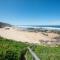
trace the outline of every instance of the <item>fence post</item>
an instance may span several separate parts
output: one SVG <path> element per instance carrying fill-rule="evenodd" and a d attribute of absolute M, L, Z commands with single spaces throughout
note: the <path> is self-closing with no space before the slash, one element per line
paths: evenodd
<path fill-rule="evenodd" d="M 36 54 L 28 47 L 28 49 L 31 54 L 33 58 L 33 60 L 40 60 Z"/>

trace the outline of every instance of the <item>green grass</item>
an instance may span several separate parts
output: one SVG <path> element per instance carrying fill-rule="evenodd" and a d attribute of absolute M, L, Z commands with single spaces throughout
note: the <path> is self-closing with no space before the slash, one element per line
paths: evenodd
<path fill-rule="evenodd" d="M 18 42 L 8 39 L 7 39 L 0 37 L 0 60 L 20 60 L 22 52 L 24 54 L 26 50 L 27 45 L 28 46 L 32 46 L 30 45 L 32 44 L 28 45 L 26 43 Z M 32 45 L 34 46 L 30 47 L 36 54 L 41 60 L 60 60 L 60 46 L 56 47 L 42 46 L 36 45 Z M 26 54 L 27 60 L 32 60 L 32 57 L 30 53 L 29 52 L 28 50 Z"/>
<path fill-rule="evenodd" d="M 58 47 L 54 47 L 44 46 L 40 46 L 36 45 L 33 49 L 33 50 L 41 60 L 60 60 L 60 46 Z M 28 52 L 27 51 L 28 60 L 32 60 L 32 57 L 30 53 Z"/>
<path fill-rule="evenodd" d="M 20 42 L 18 42 L 7 39 L 0 37 L 0 60 L 19 60 L 22 52 L 24 52 L 25 49 L 26 51 L 27 44 Z"/>

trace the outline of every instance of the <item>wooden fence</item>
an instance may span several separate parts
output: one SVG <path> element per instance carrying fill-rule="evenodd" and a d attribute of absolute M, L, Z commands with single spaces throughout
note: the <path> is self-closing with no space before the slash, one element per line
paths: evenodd
<path fill-rule="evenodd" d="M 32 55 L 32 59 L 35 60 L 40 60 L 40 58 L 33 52 L 31 48 L 27 47 L 29 48 L 27 48 L 31 55 Z"/>

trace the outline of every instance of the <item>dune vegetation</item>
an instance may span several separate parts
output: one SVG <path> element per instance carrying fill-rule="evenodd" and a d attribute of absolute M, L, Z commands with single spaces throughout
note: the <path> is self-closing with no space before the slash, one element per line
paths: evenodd
<path fill-rule="evenodd" d="M 60 46 L 56 47 L 43 46 L 41 46 L 35 45 L 32 49 L 40 59 L 41 60 L 60 60 Z M 32 57 L 30 53 L 28 52 L 27 51 L 28 60 L 32 60 Z"/>
<path fill-rule="evenodd" d="M 20 42 L 13 41 L 11 40 L 0 37 L 0 60 L 21 60 L 21 56 L 22 52 L 25 53 L 27 45 L 27 44 Z"/>
<path fill-rule="evenodd" d="M 31 45 L 25 44 L 27 43 L 18 42 L 8 39 L 0 37 L 0 60 L 21 60 L 21 56 L 22 58 L 21 54 L 25 54 L 27 58 L 27 60 L 32 60 L 32 57 L 30 53 L 27 49 L 27 46 L 31 46 L 30 47 L 36 54 L 41 60 L 60 60 L 60 46 L 56 47 L 43 46 L 35 45 L 36 44 L 32 45 L 32 48 Z"/>

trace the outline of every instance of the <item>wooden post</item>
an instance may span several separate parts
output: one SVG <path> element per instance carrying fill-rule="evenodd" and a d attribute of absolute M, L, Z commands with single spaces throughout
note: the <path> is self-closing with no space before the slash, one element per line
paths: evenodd
<path fill-rule="evenodd" d="M 28 49 L 31 54 L 33 58 L 33 60 L 40 60 L 34 52 L 28 47 Z"/>

